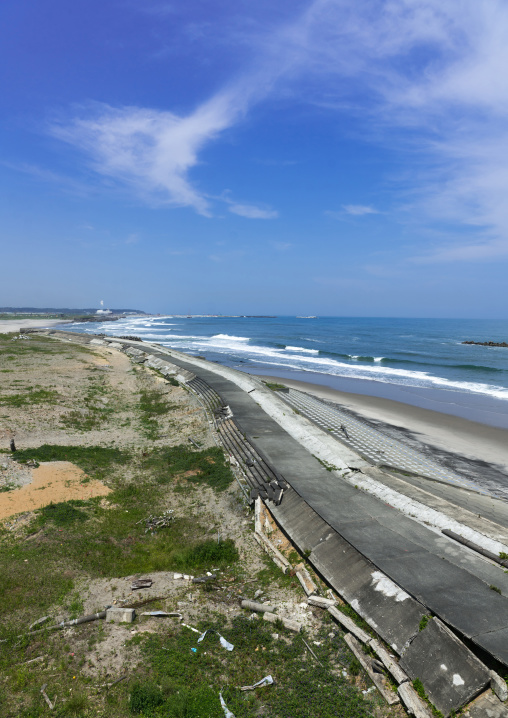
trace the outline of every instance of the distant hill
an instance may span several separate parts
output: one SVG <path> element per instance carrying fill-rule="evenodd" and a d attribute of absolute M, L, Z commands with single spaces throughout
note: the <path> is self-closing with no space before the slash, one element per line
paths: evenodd
<path fill-rule="evenodd" d="M 0 307 L 0 313 L 31 314 L 52 314 L 79 315 L 96 314 L 98 308 L 69 308 L 23 307 Z M 112 314 L 124 314 L 128 313 L 145 314 L 144 311 L 136 309 L 123 309 L 111 308 L 110 310 Z"/>

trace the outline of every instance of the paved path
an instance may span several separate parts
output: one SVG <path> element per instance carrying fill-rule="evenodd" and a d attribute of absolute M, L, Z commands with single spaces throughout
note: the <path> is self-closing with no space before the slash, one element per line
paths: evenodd
<path fill-rule="evenodd" d="M 421 602 L 448 624 L 508 666 L 508 598 L 489 588 L 492 584 L 508 595 L 508 575 L 499 567 L 485 560 L 459 544 L 403 515 L 392 507 L 365 493 L 328 471 L 257 404 L 254 393 L 248 394 L 231 380 L 193 363 L 181 359 L 171 352 L 171 361 L 198 376 L 212 387 L 230 407 L 237 421 L 251 442 L 261 450 L 300 496 L 334 529 L 396 583 Z M 169 356 L 164 352 L 152 350 L 154 354 L 162 358 Z"/>
<path fill-rule="evenodd" d="M 246 386 L 246 375 L 220 366 L 214 371 L 213 365 L 186 357 L 180 353 L 144 344 L 136 348 L 170 362 L 194 374 L 216 391 L 231 409 L 235 419 L 252 445 L 265 455 L 301 499 L 348 544 L 352 546 L 398 585 L 451 627 L 508 666 L 508 576 L 501 567 L 488 561 L 433 529 L 417 522 L 372 495 L 359 490 L 323 465 L 259 405 L 268 390 L 258 383 L 259 389 L 249 393 L 238 385 Z M 503 522 L 502 512 L 497 513 L 492 509 L 493 514 Z M 463 490 L 447 485 L 448 490 L 457 492 Z M 345 447 L 345 453 L 353 457 L 351 450 Z M 270 401 L 280 402 L 270 393 Z M 337 553 L 336 561 L 340 564 L 341 556 Z M 495 586 L 503 595 L 491 589 Z"/>

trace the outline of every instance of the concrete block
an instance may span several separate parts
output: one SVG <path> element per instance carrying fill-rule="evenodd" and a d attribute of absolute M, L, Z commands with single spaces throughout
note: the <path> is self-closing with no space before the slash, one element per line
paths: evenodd
<path fill-rule="evenodd" d="M 508 686 L 505 680 L 502 678 L 495 672 L 491 670 L 490 672 L 491 682 L 490 684 L 492 689 L 496 695 L 500 700 L 504 702 L 508 699 Z"/>
<path fill-rule="evenodd" d="M 245 599 L 241 601 L 241 607 L 248 610 L 262 613 L 266 612 L 275 613 L 275 608 L 267 604 L 263 604 Z"/>
<path fill-rule="evenodd" d="M 354 635 L 357 638 L 364 643 L 368 643 L 370 639 L 369 635 L 359 627 L 356 624 L 352 619 L 341 612 L 338 608 L 332 606 L 328 607 L 328 611 L 333 617 L 344 628 Z"/>
<path fill-rule="evenodd" d="M 408 713 L 416 718 L 433 718 L 433 715 L 430 709 L 427 705 L 418 695 L 412 686 L 407 681 L 398 687 L 398 693 Z"/>
<path fill-rule="evenodd" d="M 487 686 L 491 678 L 487 669 L 461 641 L 438 619 L 434 618 L 427 625 L 414 639 L 403 653 L 399 664 L 412 680 L 417 678 L 421 680 L 429 700 L 446 716 L 462 707 Z"/>
<path fill-rule="evenodd" d="M 312 564 L 342 598 L 399 654 L 406 643 L 411 640 L 418 631 L 420 620 L 427 612 L 424 607 L 393 583 L 368 560 L 338 534 L 331 534 L 327 539 L 321 542 L 313 549 L 309 559 Z M 291 535 L 291 531 L 285 526 L 286 532 Z"/>
<path fill-rule="evenodd" d="M 370 639 L 369 644 L 384 665 L 393 677 L 397 683 L 401 684 L 409 680 L 407 675 L 400 667 L 396 661 L 376 639 Z"/>
<path fill-rule="evenodd" d="M 345 642 L 356 657 L 382 696 L 389 705 L 393 705 L 400 702 L 398 694 L 391 690 L 389 683 L 383 675 L 379 673 L 375 673 L 372 667 L 372 660 L 368 655 L 364 654 L 360 644 L 353 635 L 347 633 L 344 638 Z"/>
<path fill-rule="evenodd" d="M 268 612 L 263 613 L 263 619 L 270 622 L 274 623 L 278 620 L 281 620 L 285 628 L 293 631 L 299 633 L 301 630 L 301 624 L 294 620 L 281 617 L 274 613 Z"/>
<path fill-rule="evenodd" d="M 337 602 L 335 600 L 313 595 L 310 595 L 307 599 L 307 604 L 315 606 L 325 609 L 327 609 L 331 606 L 335 606 Z"/>
<path fill-rule="evenodd" d="M 508 718 L 508 707 L 503 703 L 489 690 L 477 697 L 467 708 L 467 710 L 464 715 L 468 718 Z"/>
<path fill-rule="evenodd" d="M 117 623 L 124 622 L 129 623 L 133 622 L 136 615 L 135 609 L 131 608 L 109 607 L 106 612 L 106 621 L 113 621 Z"/>
<path fill-rule="evenodd" d="M 307 596 L 311 596 L 317 592 L 317 588 L 316 584 L 312 581 L 311 577 L 308 571 L 302 563 L 296 566 L 296 575 L 304 590 Z"/>

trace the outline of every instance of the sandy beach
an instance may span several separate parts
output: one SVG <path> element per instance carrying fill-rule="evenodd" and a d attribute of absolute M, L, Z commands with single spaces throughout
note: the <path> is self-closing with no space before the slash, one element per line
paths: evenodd
<path fill-rule="evenodd" d="M 459 470 L 464 471 L 468 464 L 471 472 L 481 471 L 491 473 L 504 474 L 504 479 L 508 484 L 508 430 L 489 426 L 455 416 L 379 397 L 344 392 L 325 386 L 282 377 L 262 375 L 258 377 L 265 381 L 273 381 L 306 392 L 324 400 L 339 404 L 358 416 L 374 423 L 382 430 L 399 434 L 403 433 L 406 440 L 412 440 L 424 444 L 443 458 L 447 458 Z M 503 476 L 497 476 L 499 481 Z"/>
<path fill-rule="evenodd" d="M 62 319 L 2 319 L 0 322 L 0 333 L 13 333 L 17 332 L 21 329 L 34 328 L 42 328 L 51 327 L 60 324 L 68 324 L 70 320 Z"/>

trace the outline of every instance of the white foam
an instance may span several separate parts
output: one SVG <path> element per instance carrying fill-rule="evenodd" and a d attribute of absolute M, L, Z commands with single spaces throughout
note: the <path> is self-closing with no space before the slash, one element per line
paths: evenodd
<path fill-rule="evenodd" d="M 288 351 L 301 352 L 313 354 L 319 354 L 319 350 L 314 349 L 310 349 L 294 346 L 286 346 L 284 349 Z"/>
<path fill-rule="evenodd" d="M 211 339 L 221 339 L 235 341 L 241 341 L 241 342 L 250 340 L 250 338 L 246 337 L 240 337 L 231 335 L 223 334 L 212 335 Z"/>
<path fill-rule="evenodd" d="M 422 371 L 414 371 L 381 365 L 382 357 L 374 357 L 372 363 L 362 362 L 347 363 L 323 356 L 317 356 L 319 350 L 307 350 L 303 348 L 289 346 L 284 349 L 277 349 L 248 343 L 250 338 L 224 334 L 217 334 L 210 337 L 202 336 L 173 334 L 169 327 L 167 333 L 153 334 L 141 332 L 143 339 L 151 339 L 183 351 L 188 350 L 202 352 L 211 350 L 218 354 L 228 355 L 233 359 L 240 357 L 258 363 L 276 367 L 285 367 L 293 370 L 313 372 L 356 379 L 375 381 L 413 387 L 433 388 L 487 396 L 508 401 L 508 389 L 497 385 L 451 380 Z M 102 332 L 115 334 L 127 333 L 129 328 L 136 331 L 135 320 L 121 320 L 100 325 Z M 87 326 L 85 332 L 97 333 L 97 326 Z M 350 357 L 357 360 L 360 355 Z"/>

